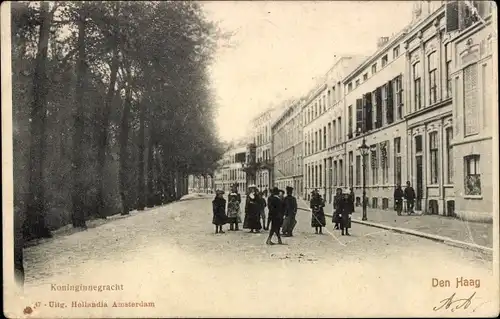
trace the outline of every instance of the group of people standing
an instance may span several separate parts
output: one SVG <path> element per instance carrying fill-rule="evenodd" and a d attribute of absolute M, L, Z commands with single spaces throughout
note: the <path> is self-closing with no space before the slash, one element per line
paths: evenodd
<path fill-rule="evenodd" d="M 355 198 L 352 187 L 349 194 L 344 194 L 341 188 L 337 188 L 333 203 L 333 207 L 332 222 L 335 224 L 334 229 L 341 230 L 341 235 L 345 235 L 350 236 L 349 230 L 351 227 L 351 215 L 355 210 L 355 206 L 354 202 Z M 312 193 L 310 203 L 310 207 L 312 212 L 311 221 L 311 227 L 315 228 L 315 234 L 322 234 L 322 228 L 326 226 L 326 220 L 324 212 L 325 201 L 316 188 Z"/>
<path fill-rule="evenodd" d="M 270 245 L 274 244 L 272 241 L 273 234 L 277 236 L 278 244 L 282 244 L 281 234 L 285 237 L 293 236 L 293 230 L 296 225 L 297 202 L 294 196 L 292 187 L 286 187 L 286 197 L 283 191 L 275 187 L 271 190 L 271 194 L 266 201 L 264 193 L 259 191 L 255 185 L 251 185 L 246 198 L 244 210 L 245 214 L 243 221 L 243 229 L 250 229 L 250 233 L 259 233 L 262 229 L 269 230 L 269 236 L 266 243 Z M 212 203 L 213 205 L 213 218 L 212 222 L 216 228 L 215 233 L 224 233 L 222 226 L 226 224 L 230 225 L 229 231 L 239 231 L 239 225 L 242 221 L 240 212 L 241 196 L 238 192 L 237 186 L 233 185 L 231 191 L 228 195 L 226 215 L 226 201 L 223 196 L 225 191 L 219 190 L 216 191 L 216 196 Z M 266 224 L 266 219 L 265 208 L 268 207 L 268 218 Z"/>

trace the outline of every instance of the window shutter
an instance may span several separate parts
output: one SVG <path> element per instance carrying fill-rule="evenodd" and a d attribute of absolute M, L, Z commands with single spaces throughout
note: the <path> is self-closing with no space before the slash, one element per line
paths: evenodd
<path fill-rule="evenodd" d="M 376 92 L 375 95 L 377 107 L 376 121 L 376 128 L 380 128 L 382 125 L 382 114 L 383 116 L 382 109 L 382 102 L 381 87 L 378 87 L 375 92 Z"/>
<path fill-rule="evenodd" d="M 393 100 L 394 102 L 393 87 L 394 83 L 393 81 L 389 81 L 386 87 L 387 91 L 387 113 L 386 120 L 387 118 L 387 123 L 390 124 L 394 121 L 394 105 Z"/>
<path fill-rule="evenodd" d="M 445 11 L 446 19 L 446 31 L 447 33 L 455 31 L 459 29 L 459 2 L 457 1 L 449 1 L 446 5 Z"/>
<path fill-rule="evenodd" d="M 372 96 L 371 92 L 369 92 L 364 95 L 363 101 L 364 115 L 364 120 L 363 120 L 365 128 L 365 131 L 369 131 L 372 130 L 372 105 L 371 100 L 372 102 Z"/>
<path fill-rule="evenodd" d="M 363 123 L 363 100 L 361 99 L 357 99 L 356 102 L 356 133 L 361 132 L 363 132 L 364 128 Z M 363 98 L 364 100 L 364 95 Z"/>

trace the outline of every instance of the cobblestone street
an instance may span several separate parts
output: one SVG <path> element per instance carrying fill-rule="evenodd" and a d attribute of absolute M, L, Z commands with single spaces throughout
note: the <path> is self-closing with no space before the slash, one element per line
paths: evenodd
<path fill-rule="evenodd" d="M 112 221 L 89 230 L 59 237 L 25 249 L 26 285 L 25 289 L 29 302 L 40 302 L 44 305 L 51 300 L 42 300 L 51 289 L 51 284 L 123 284 L 123 291 L 102 292 L 102 301 L 134 301 L 155 302 L 155 307 L 146 311 L 152 316 L 353 316 L 364 314 L 395 316 L 402 313 L 411 303 L 416 315 L 430 315 L 434 313 L 428 304 L 439 305 L 439 301 L 453 291 L 456 277 L 469 277 L 481 280 L 481 287 L 477 291 L 478 300 L 492 290 L 492 262 L 477 253 L 436 243 L 428 240 L 354 224 L 351 237 L 339 236 L 338 230 L 333 234 L 331 221 L 328 219 L 328 232 L 323 235 L 315 235 L 310 225 L 310 213 L 300 210 L 294 238 L 284 238 L 285 245 L 265 246 L 267 233 L 250 234 L 246 230 L 215 235 L 212 223 L 211 198 L 185 200 Z M 85 314 L 90 317 L 109 316 L 145 316 L 144 308 L 85 308 Z M 430 291 L 432 278 L 450 279 L 452 288 L 443 288 L 443 298 L 432 300 L 425 294 L 414 295 L 411 291 Z M 60 301 L 69 304 L 73 301 L 96 301 L 96 292 L 60 292 Z M 70 306 L 60 310 L 43 306 L 36 309 L 36 316 L 65 317 L 79 316 Z M 465 312 L 442 310 L 444 315 L 464 316 Z M 487 304 L 477 309 L 478 313 L 492 311 Z M 466 299 L 470 287 L 458 291 Z M 307 299 L 296 299 L 298 288 L 301 292 L 300 296 L 311 296 Z M 393 288 L 404 282 L 400 289 Z M 355 301 L 356 307 L 350 305 Z"/>

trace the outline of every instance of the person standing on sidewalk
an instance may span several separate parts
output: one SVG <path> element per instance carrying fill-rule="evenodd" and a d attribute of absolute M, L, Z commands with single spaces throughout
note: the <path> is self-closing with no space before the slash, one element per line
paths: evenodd
<path fill-rule="evenodd" d="M 264 230 L 268 230 L 268 226 L 266 223 L 266 215 L 265 211 L 267 204 L 264 192 L 260 192 L 259 195 L 260 212 L 260 216 L 262 220 L 262 226 Z"/>
<path fill-rule="evenodd" d="M 250 188 L 250 191 L 246 199 L 245 210 L 245 214 L 243 226 L 244 229 L 250 229 L 250 233 L 256 232 L 260 232 L 262 227 L 260 221 L 260 207 L 261 203 L 259 199 L 257 188 L 254 186 Z"/>
<path fill-rule="evenodd" d="M 394 193 L 395 210 L 397 211 L 397 215 L 400 216 L 401 216 L 401 214 L 403 206 L 403 199 L 405 195 L 403 189 L 402 191 L 401 185 L 399 182 L 396 186 Z"/>
<path fill-rule="evenodd" d="M 410 181 L 407 181 L 406 185 L 407 185 L 404 191 L 404 196 L 406 200 L 407 204 L 407 209 L 408 215 L 410 215 L 414 213 L 414 207 L 415 197 L 416 199 L 415 191 L 411 185 Z"/>
<path fill-rule="evenodd" d="M 353 205 L 350 194 L 342 194 L 340 195 L 341 199 L 339 201 L 338 205 L 340 206 L 338 210 L 339 216 L 340 221 L 341 235 L 345 235 L 350 236 L 349 229 L 350 227 L 351 229 L 351 217 Z"/>
<path fill-rule="evenodd" d="M 311 227 L 315 227 L 315 234 L 322 234 L 322 227 L 326 227 L 326 222 L 323 208 L 325 204 L 319 193 L 316 188 L 313 192 L 310 203 L 310 207 L 312 211 L 311 222 Z"/>
<path fill-rule="evenodd" d="M 238 193 L 237 186 L 233 184 L 231 193 L 228 196 L 228 210 L 227 208 L 228 221 L 230 225 L 230 231 L 234 231 L 232 230 L 238 231 L 239 229 L 239 225 L 238 225 L 241 221 L 240 211 L 241 195 Z"/>
<path fill-rule="evenodd" d="M 222 231 L 222 226 L 227 223 L 226 208 L 226 201 L 223 196 L 224 192 L 224 191 L 220 190 L 216 190 L 216 195 L 213 201 L 212 200 L 213 208 L 213 217 L 212 222 L 215 226 L 215 233 L 224 233 L 223 229 Z"/>
<path fill-rule="evenodd" d="M 274 187 L 271 192 L 271 195 L 268 200 L 268 219 L 270 222 L 270 229 L 269 236 L 266 242 L 269 246 L 275 244 L 271 241 L 273 234 L 277 234 L 276 235 L 278 239 L 278 244 L 282 244 L 280 233 L 280 229 L 283 223 L 284 211 L 284 206 L 283 202 L 279 197 L 279 191 L 277 187 Z"/>
<path fill-rule="evenodd" d="M 287 195 L 284 200 L 285 208 L 285 220 L 283 224 L 283 235 L 286 237 L 293 237 L 293 230 L 296 225 L 296 215 L 298 206 L 296 198 L 292 195 L 293 191 L 293 187 L 287 186 L 286 191 Z"/>
<path fill-rule="evenodd" d="M 333 200 L 333 208 L 334 210 L 332 216 L 332 221 L 335 225 L 333 230 L 339 230 L 340 228 L 340 217 L 339 209 L 341 208 L 342 194 L 342 189 L 337 187 L 336 192 L 336 193 Z"/>

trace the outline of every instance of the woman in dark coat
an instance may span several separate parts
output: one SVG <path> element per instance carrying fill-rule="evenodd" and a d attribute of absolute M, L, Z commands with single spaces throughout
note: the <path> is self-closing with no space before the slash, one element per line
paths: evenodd
<path fill-rule="evenodd" d="M 341 235 L 345 235 L 350 236 L 349 229 L 350 227 L 351 229 L 351 215 L 353 212 L 354 202 L 353 204 L 352 196 L 349 194 L 343 194 L 339 209 L 340 225 L 341 231 Z"/>
<path fill-rule="evenodd" d="M 226 201 L 223 197 L 223 191 L 217 190 L 216 192 L 216 196 L 212 202 L 213 210 L 213 217 L 212 222 L 215 226 L 215 233 L 224 233 L 223 229 L 222 231 L 222 226 L 227 223 L 226 208 Z"/>
<path fill-rule="evenodd" d="M 247 197 L 245 207 L 245 214 L 243 228 L 246 229 L 250 229 L 251 234 L 255 231 L 259 233 L 262 227 L 260 220 L 261 202 L 256 188 L 252 187 L 248 196 Z"/>
<path fill-rule="evenodd" d="M 320 193 L 316 190 L 312 193 L 312 197 L 310 203 L 310 207 L 312 211 L 311 224 L 311 226 L 315 228 L 315 233 L 318 234 L 322 234 L 322 227 L 326 227 L 326 222 L 323 208 L 325 205 L 323 200 L 319 194 Z"/>

